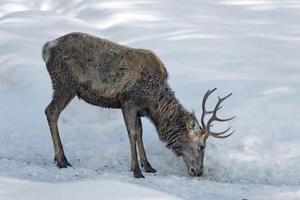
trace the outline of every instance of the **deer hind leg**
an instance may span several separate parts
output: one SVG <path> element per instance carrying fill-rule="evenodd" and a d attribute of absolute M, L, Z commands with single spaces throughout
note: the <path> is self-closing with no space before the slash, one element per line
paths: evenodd
<path fill-rule="evenodd" d="M 127 130 L 129 138 L 130 143 L 131 155 L 131 171 L 132 171 L 135 178 L 144 178 L 144 177 L 139 166 L 139 162 L 137 156 L 136 144 L 137 140 L 136 121 L 137 116 L 137 112 L 133 105 L 129 103 L 126 102 L 122 104 L 122 111 Z"/>
<path fill-rule="evenodd" d="M 136 119 L 136 123 L 137 141 L 139 153 L 140 158 L 141 166 L 144 167 L 145 171 L 148 173 L 155 173 L 156 171 L 150 164 L 148 161 L 144 147 L 143 141 L 142 138 L 142 126 L 141 119 L 142 118 L 138 117 Z"/>
<path fill-rule="evenodd" d="M 47 107 L 45 110 L 45 114 L 46 114 L 54 146 L 55 156 L 54 160 L 56 161 L 58 167 L 61 168 L 66 168 L 67 166 L 71 166 L 71 164 L 67 161 L 63 148 L 59 134 L 58 126 L 57 124 L 59 116 L 63 110 L 70 102 L 75 96 L 76 93 L 71 93 L 70 91 L 72 90 L 59 90 L 63 92 L 57 92 L 57 90 L 54 90 L 54 93 L 53 98 L 51 102 Z"/>

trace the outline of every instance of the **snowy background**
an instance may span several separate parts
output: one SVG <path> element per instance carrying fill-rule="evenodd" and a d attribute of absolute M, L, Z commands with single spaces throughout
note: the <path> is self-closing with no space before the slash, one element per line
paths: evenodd
<path fill-rule="evenodd" d="M 300 57 L 300 0 L 190 0 L 184 1 L 162 0 L 129 1 L 77 0 L 0 0 L 0 199 L 53 199 L 59 197 L 81 199 L 87 196 L 95 199 L 112 197 L 110 199 L 174 199 L 178 198 L 187 199 L 300 199 Z M 88 33 L 133 47 L 151 49 L 160 57 L 167 67 L 170 77 L 169 81 L 177 96 L 185 107 L 200 116 L 200 100 L 207 89 L 218 87 L 218 94 L 223 95 L 230 92 L 234 94 L 224 105 L 222 116 L 238 115 L 237 119 L 224 126 L 232 125 L 237 132 L 231 137 L 224 140 L 210 138 L 207 145 L 205 161 L 205 171 L 202 177 L 188 177 L 184 162 L 177 157 L 160 142 L 154 127 L 148 120 L 143 120 L 145 148 L 150 162 L 158 171 L 155 175 L 144 173 L 146 179 L 134 179 L 130 170 L 130 154 L 128 138 L 120 110 L 109 110 L 89 105 L 75 98 L 61 116 L 59 123 L 60 132 L 66 155 L 73 168 L 58 169 L 53 161 L 54 153 L 51 138 L 44 111 L 51 99 L 51 82 L 41 55 L 41 48 L 45 42 L 74 31 Z M 211 105 L 216 101 L 216 95 L 211 100 Z"/>

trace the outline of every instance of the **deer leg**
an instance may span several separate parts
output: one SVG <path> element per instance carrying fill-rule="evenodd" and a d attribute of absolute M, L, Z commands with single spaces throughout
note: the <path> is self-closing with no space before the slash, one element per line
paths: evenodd
<path fill-rule="evenodd" d="M 57 125 L 58 119 L 60 114 L 63 110 L 75 96 L 70 94 L 69 95 L 61 93 L 61 95 L 53 95 L 53 98 L 50 104 L 49 104 L 45 110 L 45 114 L 46 114 L 54 146 L 55 156 L 54 160 L 56 161 L 58 167 L 61 168 L 66 168 L 67 166 L 71 166 L 71 164 L 67 161 L 63 148 L 59 134 L 58 126 Z"/>
<path fill-rule="evenodd" d="M 138 117 L 136 119 L 136 123 L 137 141 L 139 153 L 140 158 L 141 166 L 144 167 L 145 171 L 148 173 L 155 173 L 156 171 L 150 164 L 148 161 L 144 147 L 143 141 L 142 138 L 142 126 L 141 119 L 142 118 Z"/>
<path fill-rule="evenodd" d="M 133 173 L 135 178 L 144 178 L 144 177 L 139 166 L 139 162 L 138 162 L 136 146 L 137 138 L 136 124 L 137 112 L 133 105 L 129 103 L 124 103 L 122 106 L 122 111 L 128 134 L 130 143 L 131 155 L 131 170 Z"/>

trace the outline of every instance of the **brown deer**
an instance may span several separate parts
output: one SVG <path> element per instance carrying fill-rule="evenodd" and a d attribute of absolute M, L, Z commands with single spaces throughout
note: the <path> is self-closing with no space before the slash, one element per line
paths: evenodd
<path fill-rule="evenodd" d="M 131 153 L 131 170 L 136 178 L 143 178 L 137 155 L 137 146 L 139 151 L 140 161 L 146 172 L 155 173 L 156 171 L 150 164 L 146 156 L 142 138 L 142 130 L 141 117 L 148 117 L 154 124 L 161 140 L 167 143 L 167 147 L 172 149 L 178 156 L 182 156 L 191 176 L 200 176 L 203 171 L 203 160 L 207 137 L 225 138 L 233 134 L 223 135 L 231 128 L 219 133 L 214 133 L 210 129 L 214 121 L 224 122 L 235 118 L 221 119 L 217 117 L 217 111 L 221 108 L 220 104 L 232 94 L 219 99 L 213 111 L 206 111 L 205 106 L 207 98 L 215 89 L 207 92 L 203 98 L 202 107 L 201 127 L 194 114 L 186 110 L 176 98 L 167 81 L 168 75 L 164 65 L 154 53 L 148 50 L 131 48 L 114 43 L 110 41 L 82 33 L 70 33 L 44 45 L 42 54 L 53 84 L 53 97 L 51 102 L 45 110 L 53 141 L 55 153 L 55 160 L 59 168 L 64 168 L 71 165 L 66 158 L 60 138 L 57 123 L 60 114 L 75 96 L 91 104 L 108 108 L 121 108 L 129 137 Z M 211 118 L 206 123 L 204 118 L 206 114 L 211 114 Z"/>

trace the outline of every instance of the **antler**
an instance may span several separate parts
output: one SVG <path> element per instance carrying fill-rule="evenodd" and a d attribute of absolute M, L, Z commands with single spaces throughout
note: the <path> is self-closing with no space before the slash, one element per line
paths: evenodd
<path fill-rule="evenodd" d="M 224 138 L 228 137 L 234 133 L 236 131 L 233 131 L 227 135 L 222 135 L 228 132 L 231 128 L 232 127 L 227 128 L 225 131 L 219 132 L 214 132 L 210 131 L 210 129 L 212 126 L 212 122 L 216 121 L 223 122 L 229 121 L 235 118 L 235 116 L 226 119 L 222 119 L 217 116 L 217 111 L 221 109 L 223 107 L 221 106 L 220 106 L 222 102 L 232 95 L 232 93 L 231 93 L 226 96 L 222 98 L 218 97 L 218 101 L 213 111 L 207 111 L 205 107 L 206 106 L 206 102 L 208 98 L 217 88 L 212 89 L 214 90 L 208 90 L 205 94 L 202 101 L 202 114 L 201 119 L 202 131 L 211 136 L 218 138 Z M 205 123 L 205 116 L 209 114 L 212 114 L 211 118 L 208 121 L 206 125 Z"/>

